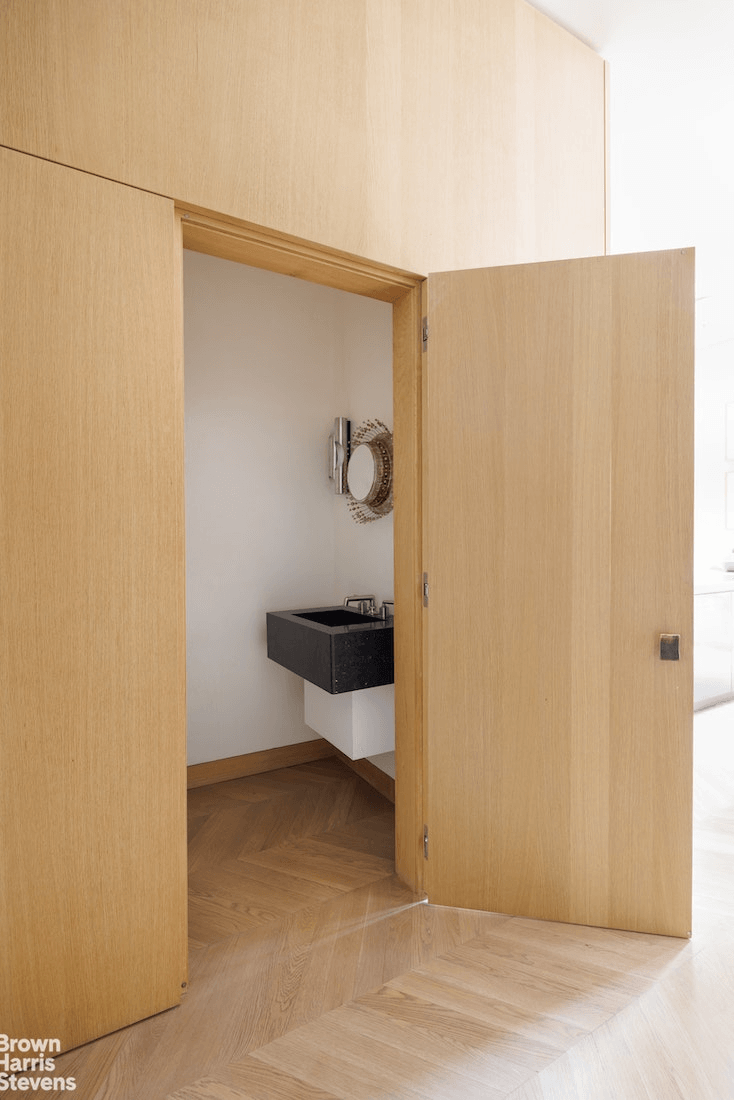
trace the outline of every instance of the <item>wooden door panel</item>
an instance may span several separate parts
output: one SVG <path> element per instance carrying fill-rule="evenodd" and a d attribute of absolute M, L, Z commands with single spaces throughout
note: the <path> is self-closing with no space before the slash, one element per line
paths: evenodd
<path fill-rule="evenodd" d="M 429 278 L 429 339 L 425 410 L 425 557 L 431 601 L 425 613 L 426 815 L 430 838 L 425 884 L 431 901 L 565 921 L 683 934 L 690 930 L 691 746 L 692 251 L 634 257 L 609 257 L 442 274 Z M 655 644 L 661 630 L 683 634 L 682 661 L 661 664 Z"/>
<path fill-rule="evenodd" d="M 183 481 L 180 238 L 171 202 L 8 150 L 0 150 L 1 183 L 0 472 L 0 762 L 2 1029 L 10 1036 L 59 1038 L 64 1050 L 178 1003 L 186 973 L 186 945 Z"/>

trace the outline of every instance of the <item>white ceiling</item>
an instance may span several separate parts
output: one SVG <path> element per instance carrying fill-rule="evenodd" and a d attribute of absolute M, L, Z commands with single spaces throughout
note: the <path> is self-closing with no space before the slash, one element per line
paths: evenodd
<path fill-rule="evenodd" d="M 614 251 L 673 247 L 680 243 L 695 243 L 699 249 L 699 285 L 706 296 L 712 291 L 707 284 L 716 262 L 716 282 L 727 281 L 727 293 L 734 291 L 734 141 L 734 0 L 530 0 L 531 4 L 583 40 L 609 61 L 611 74 L 610 128 L 611 142 L 612 247 Z M 728 333 L 734 333 L 730 306 L 726 311 Z"/>
<path fill-rule="evenodd" d="M 734 3 L 730 0 L 530 0 L 531 4 L 580 38 L 604 56 L 610 48 L 642 30 L 647 34 L 657 28 L 661 39 L 687 39 L 690 31 L 690 45 L 693 52 L 701 57 L 701 47 L 712 39 L 727 47 L 727 65 L 731 67 L 731 32 L 734 25 Z"/>
<path fill-rule="evenodd" d="M 624 22 L 631 8 L 660 7 L 660 2 L 655 0 L 531 0 L 532 6 L 548 15 L 557 23 L 563 26 L 603 55 L 605 45 L 621 22 Z"/>

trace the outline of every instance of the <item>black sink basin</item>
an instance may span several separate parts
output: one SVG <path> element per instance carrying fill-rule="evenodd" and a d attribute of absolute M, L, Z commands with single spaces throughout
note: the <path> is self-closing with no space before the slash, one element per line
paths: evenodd
<path fill-rule="evenodd" d="M 393 643 L 393 619 L 385 620 L 366 615 L 342 606 L 267 612 L 267 653 L 269 658 L 331 694 L 335 694 L 394 683 Z"/>
<path fill-rule="evenodd" d="M 311 612 L 296 612 L 296 617 L 304 619 L 326 626 L 353 626 L 359 623 L 365 623 L 374 624 L 378 620 L 373 616 L 366 615 L 341 607 Z"/>

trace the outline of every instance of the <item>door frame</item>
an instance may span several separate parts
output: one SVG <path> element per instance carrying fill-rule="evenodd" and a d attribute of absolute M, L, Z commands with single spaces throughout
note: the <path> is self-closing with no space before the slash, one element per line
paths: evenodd
<path fill-rule="evenodd" d="M 182 248 L 191 250 L 387 302 L 393 305 L 394 539 L 395 661 L 395 859 L 397 875 L 412 889 L 423 891 L 423 701 L 422 584 L 422 362 L 421 320 L 425 313 L 426 277 L 235 219 L 230 219 L 199 207 L 176 203 L 175 212 L 180 224 Z"/>

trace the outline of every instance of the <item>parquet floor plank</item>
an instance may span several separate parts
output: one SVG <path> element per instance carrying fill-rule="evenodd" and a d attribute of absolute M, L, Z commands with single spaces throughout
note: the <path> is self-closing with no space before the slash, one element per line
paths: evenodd
<path fill-rule="evenodd" d="M 604 975 L 598 969 L 589 974 L 586 969 L 558 966 L 545 961 L 538 965 L 527 957 L 510 956 L 499 937 L 484 944 L 461 945 L 441 958 L 440 973 L 448 982 L 485 995 L 519 1009 L 559 1018 L 588 1031 L 598 1026 L 648 987 L 649 981 L 620 978 L 612 974 Z"/>
<path fill-rule="evenodd" d="M 375 993 L 361 997 L 339 1011 L 342 1018 L 354 1031 L 394 1047 L 406 1056 L 439 1070 L 458 1074 L 485 1085 L 489 1083 L 503 1095 L 525 1081 L 531 1071 L 526 1049 L 507 1038 L 501 1030 L 474 1017 L 386 986 Z M 555 1052 L 548 1051 L 545 1061 L 553 1057 Z"/>
<path fill-rule="evenodd" d="M 570 964 L 576 969 L 586 958 L 593 966 L 624 974 L 657 979 L 690 959 L 697 949 L 694 941 L 678 938 L 520 918 L 514 918 L 495 933 L 507 943 L 508 948 L 521 953 L 532 944 L 532 950 L 554 959 L 561 964 Z M 481 934 L 476 937 L 478 943 L 483 942 Z"/>
<path fill-rule="evenodd" d="M 251 1095 L 220 1077 L 205 1077 L 189 1085 L 184 1086 L 173 1093 L 169 1093 L 165 1100 L 252 1100 Z"/>
<path fill-rule="evenodd" d="M 253 1059 L 284 1070 L 312 1087 L 330 1090 L 344 1100 L 428 1100 L 435 1097 L 448 1100 L 498 1100 L 506 1094 L 486 1082 L 480 1082 L 454 1068 L 446 1068 L 374 1038 L 341 1016 L 341 1009 L 330 1014 L 327 1027 L 322 1021 L 299 1028 L 254 1053 Z"/>
<path fill-rule="evenodd" d="M 308 836 L 300 840 L 293 841 L 262 851 L 248 854 L 241 861 L 289 874 L 299 881 L 305 880 L 347 891 L 392 873 L 394 866 L 393 861 L 361 852 L 353 852 L 322 842 L 318 837 Z"/>
<path fill-rule="evenodd" d="M 218 865 L 202 867 L 190 876 L 189 899 L 189 936 L 193 942 L 210 944 L 227 937 L 280 919 L 299 910 L 338 896 L 343 892 L 336 887 L 263 868 L 238 860 L 224 861 Z"/>
<path fill-rule="evenodd" d="M 588 1033 L 585 1028 L 574 1025 L 563 1019 L 539 1013 L 533 1009 L 523 1009 L 492 998 L 487 991 L 475 992 L 447 980 L 443 967 L 437 965 L 435 969 L 428 967 L 401 975 L 387 983 L 389 988 L 417 996 L 436 1004 L 470 1016 L 491 1026 L 514 1049 L 522 1050 L 533 1067 L 543 1065 L 559 1056 Z"/>
<path fill-rule="evenodd" d="M 391 805 L 389 810 L 335 828 L 319 834 L 319 839 L 323 843 L 381 857 L 390 861 L 394 860 L 394 811 Z"/>
<path fill-rule="evenodd" d="M 243 1087 L 248 1100 L 343 1100 L 343 1093 L 328 1092 L 319 1087 L 313 1087 L 301 1078 L 295 1077 L 274 1066 L 269 1065 L 253 1057 L 248 1057 L 241 1062 L 228 1068 L 232 1080 Z"/>

